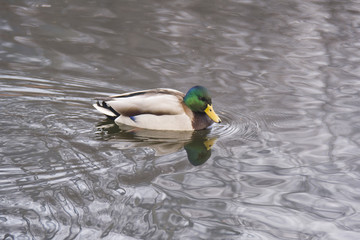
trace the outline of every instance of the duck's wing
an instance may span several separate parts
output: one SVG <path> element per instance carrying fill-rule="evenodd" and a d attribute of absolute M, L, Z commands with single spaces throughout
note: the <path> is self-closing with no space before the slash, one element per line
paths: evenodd
<path fill-rule="evenodd" d="M 118 95 L 111 96 L 107 98 L 99 99 L 97 100 L 103 100 L 94 105 L 95 108 L 104 114 L 110 117 L 115 118 L 121 115 L 130 117 L 139 115 L 143 114 L 164 115 L 173 115 L 180 114 L 184 113 L 183 103 L 182 102 L 184 95 L 184 93 L 171 89 L 159 88 L 161 89 L 156 89 L 126 93 Z"/>

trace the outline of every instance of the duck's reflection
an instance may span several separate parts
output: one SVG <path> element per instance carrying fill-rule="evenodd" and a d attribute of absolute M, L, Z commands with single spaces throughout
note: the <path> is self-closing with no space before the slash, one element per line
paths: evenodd
<path fill-rule="evenodd" d="M 206 162 L 211 157 L 211 148 L 214 144 L 217 138 L 215 137 L 209 137 L 210 130 L 204 130 L 191 132 L 169 131 L 158 131 L 132 128 L 124 125 L 120 126 L 120 127 L 110 120 L 105 120 L 97 124 L 97 127 L 105 140 L 114 139 L 119 139 L 113 146 L 120 149 L 126 149 L 140 147 L 148 147 L 154 150 L 157 156 L 165 155 L 177 152 L 184 148 L 187 154 L 188 160 L 192 165 L 197 166 Z"/>
<path fill-rule="evenodd" d="M 202 134 L 199 136 L 195 133 L 191 139 L 191 141 L 184 145 L 184 149 L 186 150 L 189 162 L 193 165 L 196 166 L 200 165 L 204 163 L 210 158 L 211 154 L 211 148 L 215 142 L 217 138 L 212 138 L 208 139 L 207 137 L 202 135 Z"/>

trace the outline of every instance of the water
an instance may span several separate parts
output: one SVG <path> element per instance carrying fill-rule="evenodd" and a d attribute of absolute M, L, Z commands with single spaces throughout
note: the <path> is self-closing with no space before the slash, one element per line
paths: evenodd
<path fill-rule="evenodd" d="M 356 1 L 313 0 L 309 1 L 267 1 L 263 0 L 223 1 L 31 1 L 3 1 L 0 5 L 1 36 L 0 59 L 0 110 L 0 239 L 262 239 L 351 240 L 360 238 L 360 126 L 359 122 L 360 56 L 360 4 Z M 91 105 L 94 97 L 158 87 L 167 87 L 185 91 L 197 83 L 206 86 L 212 94 L 215 109 L 224 122 L 209 129 L 191 134 L 168 134 L 121 128 L 106 120 Z"/>

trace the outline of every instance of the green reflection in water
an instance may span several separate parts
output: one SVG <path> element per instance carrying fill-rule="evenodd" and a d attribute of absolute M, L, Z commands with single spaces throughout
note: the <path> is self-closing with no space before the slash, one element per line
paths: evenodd
<path fill-rule="evenodd" d="M 204 163 L 210 158 L 211 154 L 211 148 L 217 139 L 215 137 L 210 139 L 209 139 L 205 136 L 196 136 L 191 139 L 191 141 L 184 145 L 184 149 L 185 149 L 187 153 L 188 159 L 192 165 L 196 166 L 200 165 Z"/>
<path fill-rule="evenodd" d="M 185 132 L 175 131 L 159 131 L 134 128 L 124 125 L 118 126 L 111 120 L 105 120 L 97 124 L 97 127 L 100 131 L 101 137 L 105 140 L 118 139 L 117 146 L 120 148 L 125 148 L 148 147 L 154 149 L 156 153 L 155 155 L 165 155 L 177 152 L 185 148 L 189 162 L 194 166 L 198 166 L 205 163 L 211 157 L 211 149 L 218 137 L 209 137 L 210 131 L 209 129 L 191 132 L 183 131 Z"/>

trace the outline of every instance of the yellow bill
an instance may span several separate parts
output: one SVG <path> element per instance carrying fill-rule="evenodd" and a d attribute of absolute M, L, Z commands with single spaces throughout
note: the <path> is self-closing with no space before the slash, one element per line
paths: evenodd
<path fill-rule="evenodd" d="M 212 105 L 208 104 L 206 109 L 204 111 L 209 117 L 212 120 L 217 123 L 220 123 L 221 121 L 221 120 L 218 115 L 214 112 Z"/>
<path fill-rule="evenodd" d="M 206 140 L 204 143 L 205 146 L 207 150 L 210 150 L 211 148 L 214 144 L 217 138 L 211 138 L 213 139 Z"/>

